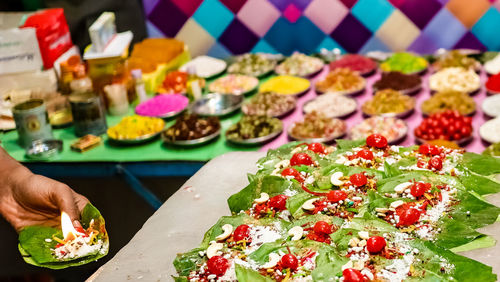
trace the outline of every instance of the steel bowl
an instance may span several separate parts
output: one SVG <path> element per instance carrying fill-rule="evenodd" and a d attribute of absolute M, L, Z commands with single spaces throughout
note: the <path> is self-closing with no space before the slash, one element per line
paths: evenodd
<path fill-rule="evenodd" d="M 221 134 L 221 130 L 220 127 L 217 131 L 211 134 L 197 139 L 187 140 L 172 140 L 168 138 L 163 134 L 162 135 L 162 139 L 164 143 L 173 145 L 184 146 L 192 146 L 204 144 L 209 142 L 217 138 Z"/>
<path fill-rule="evenodd" d="M 126 145 L 133 145 L 138 144 L 145 143 L 156 138 L 160 135 L 162 131 L 159 131 L 159 132 L 143 135 L 139 137 L 132 139 L 117 139 L 113 138 L 108 135 L 108 138 L 110 141 Z"/>
<path fill-rule="evenodd" d="M 216 93 L 213 93 L 205 95 L 200 99 L 195 101 L 189 107 L 192 112 L 201 116 L 223 116 L 232 113 L 237 110 L 242 106 L 244 99 L 243 95 L 224 94 Z"/>
<path fill-rule="evenodd" d="M 347 97 L 348 98 L 354 101 L 355 105 L 355 107 L 347 113 L 342 115 L 332 116 L 325 114 L 327 117 L 336 118 L 340 118 L 340 119 L 348 117 L 357 111 L 358 106 L 358 102 L 355 99 Z M 308 104 L 318 99 L 318 98 L 318 97 L 305 102 L 303 105 L 302 110 L 304 114 L 308 114 L 305 109 Z M 320 112 L 319 110 L 318 112 Z"/>
<path fill-rule="evenodd" d="M 47 140 L 39 140 L 33 141 L 31 145 L 26 149 L 26 154 L 27 158 L 35 160 L 47 160 L 54 157 L 60 153 L 63 149 L 63 140 L 49 139 Z"/>
<path fill-rule="evenodd" d="M 335 142 L 335 140 L 340 138 L 346 135 L 347 130 L 344 131 L 336 135 L 329 136 L 325 137 L 315 138 L 303 138 L 295 136 L 292 133 L 293 127 L 294 127 L 296 123 L 293 123 L 293 124 L 289 126 L 287 131 L 288 137 L 290 140 L 301 141 L 309 143 L 319 143 L 330 144 L 334 142 Z"/>
<path fill-rule="evenodd" d="M 283 132 L 283 128 L 281 125 L 280 129 L 268 135 L 260 137 L 255 138 L 243 139 L 228 138 L 227 133 L 226 131 L 226 139 L 231 143 L 239 145 L 261 145 L 269 142 L 278 137 Z"/>

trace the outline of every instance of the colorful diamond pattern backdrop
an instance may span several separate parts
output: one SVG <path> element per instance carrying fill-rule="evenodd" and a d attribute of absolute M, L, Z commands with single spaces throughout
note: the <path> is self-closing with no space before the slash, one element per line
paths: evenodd
<path fill-rule="evenodd" d="M 332 49 L 337 47 L 344 52 L 357 53 L 365 53 L 372 50 L 393 51 L 408 50 L 421 53 L 430 53 L 439 48 L 470 48 L 482 50 L 500 50 L 500 0 L 303 0 L 143 0 L 149 37 L 176 37 L 186 42 L 190 48 L 193 56 L 204 54 L 221 57 L 248 52 L 264 52 L 281 53 L 288 55 L 295 51 L 310 53 L 318 51 L 322 48 Z"/>

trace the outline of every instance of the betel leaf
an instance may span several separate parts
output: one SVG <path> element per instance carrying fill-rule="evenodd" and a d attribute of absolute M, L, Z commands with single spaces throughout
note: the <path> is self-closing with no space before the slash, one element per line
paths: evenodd
<path fill-rule="evenodd" d="M 274 281 L 274 280 L 268 277 L 266 277 L 262 275 L 258 272 L 252 269 L 246 268 L 238 264 L 235 264 L 235 271 L 237 279 L 240 282 L 246 282 L 244 281 L 253 282 L 270 282 Z"/>
<path fill-rule="evenodd" d="M 483 248 L 487 248 L 495 246 L 496 242 L 496 240 L 490 236 L 484 236 L 471 242 L 451 249 L 449 250 L 456 253 L 469 251 L 471 250 Z"/>
<path fill-rule="evenodd" d="M 106 255 L 109 249 L 109 239 L 105 227 L 105 222 L 99 211 L 95 207 L 89 203 L 85 207 L 81 215 L 81 223 L 84 228 L 88 227 L 92 219 L 94 220 L 94 228 L 100 232 L 97 236 L 97 240 L 102 240 L 103 244 L 101 249 L 86 256 L 75 259 L 65 260 L 59 260 L 53 255 L 52 251 L 58 243 L 54 240 L 52 240 L 53 236 L 62 238 L 62 232 L 60 228 L 49 227 L 45 226 L 29 226 L 20 231 L 19 238 L 19 243 L 18 248 L 25 262 L 36 266 L 54 269 L 61 269 L 73 266 L 82 265 L 94 261 Z"/>
<path fill-rule="evenodd" d="M 188 252 L 177 255 L 173 263 L 176 270 L 179 276 L 183 277 L 188 276 L 191 271 L 193 271 L 206 260 L 206 256 L 200 256 L 198 252 L 205 251 L 205 248 L 197 248 Z M 181 281 L 183 280 L 178 280 Z"/>
<path fill-rule="evenodd" d="M 500 158 L 495 157 L 491 156 L 483 155 L 467 152 L 463 156 L 463 166 L 475 173 L 482 175 L 486 175 L 486 176 L 500 173 Z"/>
<path fill-rule="evenodd" d="M 366 144 L 365 140 L 361 139 L 362 140 L 354 140 L 338 139 L 337 141 L 336 139 L 337 149 L 343 151 L 350 150 L 350 149 L 365 145 Z"/>
<path fill-rule="evenodd" d="M 302 191 L 299 185 L 293 181 L 290 181 L 281 177 L 275 176 L 265 176 L 256 178 L 246 187 L 239 192 L 229 197 L 228 202 L 229 207 L 232 213 L 237 213 L 243 210 L 246 210 L 252 207 L 254 199 L 259 198 L 261 193 L 263 192 L 267 193 L 271 197 L 278 194 L 281 194 L 288 189 L 292 191 Z"/>
<path fill-rule="evenodd" d="M 500 184 L 494 180 L 481 175 L 479 175 L 469 171 L 465 171 L 463 175 L 458 176 L 459 181 L 466 187 L 471 190 L 476 192 L 480 195 L 492 194 L 500 192 Z"/>

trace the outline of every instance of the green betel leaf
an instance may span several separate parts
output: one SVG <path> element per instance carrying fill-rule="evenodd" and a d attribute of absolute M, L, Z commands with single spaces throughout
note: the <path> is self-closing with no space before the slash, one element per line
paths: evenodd
<path fill-rule="evenodd" d="M 338 150 L 344 151 L 347 150 L 361 146 L 366 144 L 365 140 L 355 140 L 338 139 L 336 142 Z"/>
<path fill-rule="evenodd" d="M 19 238 L 19 243 L 18 248 L 25 262 L 36 266 L 54 269 L 61 269 L 73 266 L 83 265 L 96 260 L 107 255 L 109 248 L 109 239 L 105 227 L 105 222 L 99 211 L 92 204 L 87 204 L 82 212 L 81 221 L 83 227 L 88 228 L 92 218 L 94 221 L 94 228 L 100 232 L 96 239 L 102 241 L 102 248 L 90 253 L 85 256 L 67 260 L 60 260 L 55 257 L 52 251 L 58 243 L 52 237 L 63 238 L 61 229 L 57 228 L 42 226 L 29 226 L 20 231 Z"/>
<path fill-rule="evenodd" d="M 236 276 L 239 282 L 269 282 L 274 281 L 274 280 L 268 277 L 263 276 L 258 272 L 254 270 L 246 268 L 236 263 L 235 268 Z"/>
<path fill-rule="evenodd" d="M 468 169 L 478 174 L 482 175 L 486 175 L 486 176 L 500 173 L 500 159 L 492 156 L 483 155 L 472 153 L 466 152 L 468 153 L 464 153 L 463 160 L 463 165 Z"/>
<path fill-rule="evenodd" d="M 459 181 L 468 189 L 474 191 L 480 195 L 492 194 L 500 192 L 500 183 L 481 175 L 476 174 L 472 172 L 467 171 L 462 175 L 458 176 Z"/>
<path fill-rule="evenodd" d="M 173 263 L 176 270 L 180 278 L 188 276 L 191 271 L 193 271 L 206 260 L 206 256 L 200 256 L 199 253 L 201 251 L 205 251 L 206 248 L 196 248 L 186 253 L 178 254 L 175 259 Z M 182 279 L 178 281 L 183 281 Z"/>

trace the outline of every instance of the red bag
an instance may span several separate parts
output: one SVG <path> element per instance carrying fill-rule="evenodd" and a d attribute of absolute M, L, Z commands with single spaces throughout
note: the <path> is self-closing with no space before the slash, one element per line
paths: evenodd
<path fill-rule="evenodd" d="M 58 58 L 73 46 L 69 29 L 65 18 L 63 8 L 57 8 L 53 9 L 49 9 L 38 12 L 28 17 L 23 26 L 24 27 L 35 27 L 40 50 L 45 68 L 47 69 L 52 68 L 54 61 Z"/>

